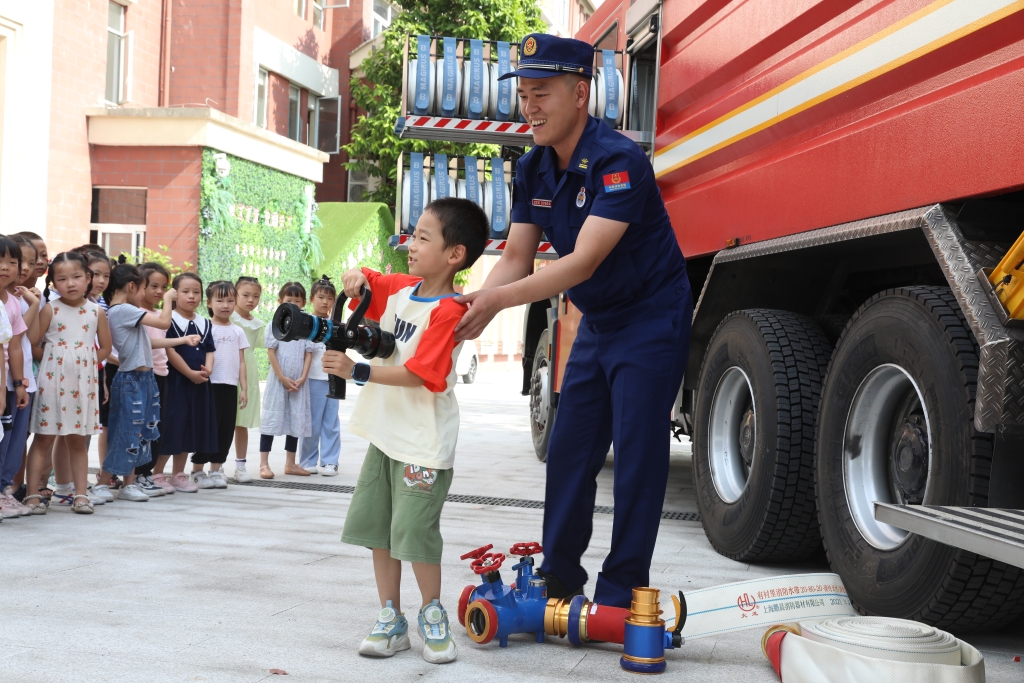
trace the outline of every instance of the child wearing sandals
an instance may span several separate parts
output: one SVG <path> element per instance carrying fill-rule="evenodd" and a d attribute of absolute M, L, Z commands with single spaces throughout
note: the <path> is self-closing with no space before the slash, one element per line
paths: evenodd
<path fill-rule="evenodd" d="M 198 335 L 151 340 L 143 325 L 165 330 L 171 327 L 172 306 L 177 297 L 177 290 L 168 290 L 163 297 L 164 309 L 159 313 L 146 311 L 141 305 L 145 296 L 145 277 L 135 265 L 126 264 L 123 254 L 110 276 L 110 283 L 103 296 L 109 303 L 107 314 L 112 338 L 119 351 L 119 366 L 111 383 L 108 422 L 110 434 L 101 470 L 98 476 L 99 481 L 108 481 L 111 475 L 123 475 L 125 485 L 119 492 L 119 498 L 143 503 L 151 497 L 135 482 L 135 468 L 152 460 L 151 445 L 160 436 L 160 395 L 153 371 L 152 347 L 168 348 L 185 345 L 196 346 L 200 340 Z"/>
<path fill-rule="evenodd" d="M 260 443 L 261 459 L 260 478 L 269 479 L 275 477 L 268 460 L 274 436 L 285 435 L 286 465 L 284 474 L 291 475 L 309 476 L 309 472 L 297 465 L 295 461 L 299 438 L 311 436 L 311 420 L 309 387 L 306 382 L 310 370 L 314 345 L 306 340 L 280 342 L 272 335 L 272 324 L 267 324 L 264 338 L 272 371 L 268 377 L 260 423 L 261 436 Z M 279 291 L 279 304 L 292 303 L 302 308 L 306 305 L 306 290 L 299 282 L 288 282 Z"/>
<path fill-rule="evenodd" d="M 60 298 L 46 304 L 39 316 L 39 325 L 45 329 L 43 354 L 38 373 L 36 399 L 32 407 L 31 430 L 35 435 L 28 461 L 26 480 L 27 494 L 24 500 L 34 514 L 46 514 L 38 492 L 40 472 L 57 436 L 63 436 L 68 450 L 75 492 L 71 507 L 73 512 L 90 515 L 94 509 L 87 496 L 88 458 L 85 437 L 100 433 L 97 376 L 98 363 L 107 356 L 111 348 L 111 339 L 105 315 L 98 305 L 88 300 L 91 281 L 85 258 L 74 252 L 62 252 L 50 263 L 50 278 Z M 95 340 L 98 335 L 100 348 L 96 349 Z"/>

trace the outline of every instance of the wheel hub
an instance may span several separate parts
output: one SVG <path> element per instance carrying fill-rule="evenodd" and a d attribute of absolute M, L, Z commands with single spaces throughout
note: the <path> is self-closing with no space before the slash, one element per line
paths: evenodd
<path fill-rule="evenodd" d="M 742 458 L 746 468 L 749 471 L 753 461 L 755 441 L 755 418 L 753 409 L 749 408 L 744 415 L 740 425 L 739 443 Z"/>
<path fill-rule="evenodd" d="M 531 378 L 530 391 L 530 401 L 531 417 L 536 426 L 541 430 L 546 426 L 549 402 L 547 389 L 548 385 L 548 366 L 546 362 L 541 362 Z"/>
<path fill-rule="evenodd" d="M 912 415 L 897 426 L 892 444 L 891 475 L 899 497 L 907 504 L 918 504 L 922 502 L 928 474 L 928 447 L 927 428 L 922 415 Z"/>

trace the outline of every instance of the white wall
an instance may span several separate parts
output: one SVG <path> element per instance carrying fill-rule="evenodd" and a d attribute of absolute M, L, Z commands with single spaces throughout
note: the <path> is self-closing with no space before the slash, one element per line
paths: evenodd
<path fill-rule="evenodd" d="M 3 45 L 0 103 L 0 233 L 5 234 L 28 230 L 46 237 L 46 218 L 52 72 L 54 0 L 27 2 L 20 0 L 0 0 L 0 35 Z"/>

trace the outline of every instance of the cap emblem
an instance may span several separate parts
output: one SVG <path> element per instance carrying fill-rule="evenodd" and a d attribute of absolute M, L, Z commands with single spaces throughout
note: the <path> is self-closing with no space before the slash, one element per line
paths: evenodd
<path fill-rule="evenodd" d="M 535 54 L 537 49 L 537 44 L 536 40 L 533 36 L 529 36 L 523 45 L 523 54 L 526 56 L 531 56 Z"/>

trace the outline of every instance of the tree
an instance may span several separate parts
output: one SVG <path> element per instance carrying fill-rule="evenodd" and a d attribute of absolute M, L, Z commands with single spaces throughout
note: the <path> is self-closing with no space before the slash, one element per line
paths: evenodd
<path fill-rule="evenodd" d="M 384 34 L 383 45 L 363 62 L 364 77 L 351 79 L 352 101 L 367 114 L 360 115 L 351 131 L 351 142 L 343 147 L 351 160 L 345 165 L 348 170 L 359 170 L 380 179 L 377 189 L 366 196 L 367 200 L 395 206 L 396 164 L 400 153 L 419 152 L 473 155 L 481 157 L 496 156 L 499 152 L 498 145 L 456 144 L 446 142 L 400 139 L 395 135 L 394 126 L 400 112 L 402 77 L 402 54 L 406 36 L 421 34 L 519 42 L 527 33 L 545 31 L 536 0 L 420 0 L 406 2 Z"/>

